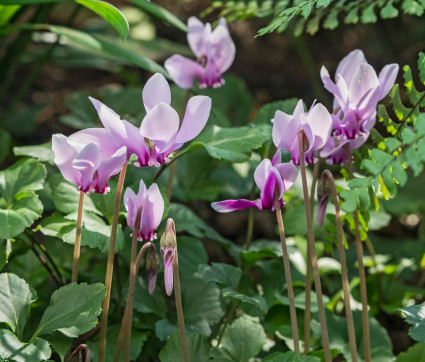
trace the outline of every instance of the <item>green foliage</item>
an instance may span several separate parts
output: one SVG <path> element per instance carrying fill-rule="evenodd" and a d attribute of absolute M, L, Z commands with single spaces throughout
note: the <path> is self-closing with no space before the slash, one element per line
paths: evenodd
<path fill-rule="evenodd" d="M 209 360 L 209 346 L 207 342 L 206 337 L 198 334 L 191 333 L 187 335 L 187 341 L 190 359 L 194 361 L 205 362 Z M 159 354 L 159 358 L 161 362 L 184 362 L 183 355 L 180 339 L 180 335 L 178 331 L 175 331 L 171 336 L 164 347 Z"/>
<path fill-rule="evenodd" d="M 400 353 L 397 357 L 396 362 L 404 362 L 421 361 L 425 359 L 425 343 L 417 343 L 411 347 L 405 352 Z"/>
<path fill-rule="evenodd" d="M 320 358 L 313 356 L 299 356 L 294 352 L 290 351 L 285 353 L 279 352 L 275 352 L 263 359 L 264 362 L 319 362 Z"/>
<path fill-rule="evenodd" d="M 411 338 L 418 342 L 425 342 L 425 303 L 418 305 L 414 305 L 400 309 L 406 317 L 405 321 L 412 326 L 409 329 L 409 334 Z"/>

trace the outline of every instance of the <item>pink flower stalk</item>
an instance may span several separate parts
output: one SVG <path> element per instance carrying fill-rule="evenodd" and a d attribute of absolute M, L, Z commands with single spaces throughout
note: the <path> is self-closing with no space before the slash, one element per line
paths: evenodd
<path fill-rule="evenodd" d="M 305 151 L 304 156 L 306 164 L 312 164 L 316 161 L 315 156 L 316 151 L 322 148 L 327 143 L 332 127 L 332 119 L 329 113 L 322 104 L 313 105 L 309 112 L 304 112 L 303 100 L 299 100 L 292 116 L 281 111 L 277 111 L 273 120 L 273 127 L 272 134 L 274 143 L 277 148 L 288 152 L 291 154 L 293 162 L 299 166 L 300 160 L 298 140 L 298 131 L 303 130 L 308 141 L 308 147 Z"/>
<path fill-rule="evenodd" d="M 209 117 L 211 106 L 211 98 L 204 96 L 195 96 L 190 98 L 187 104 L 186 111 L 181 126 L 177 112 L 170 106 L 171 100 L 171 93 L 169 85 L 163 75 L 157 73 L 148 80 L 143 90 L 143 101 L 147 113 L 142 122 L 140 129 L 125 120 L 121 120 L 115 112 L 99 101 L 89 97 L 95 107 L 102 123 L 116 148 L 127 146 L 127 159 L 134 153 L 138 158 L 136 166 L 158 166 L 169 161 L 168 157 L 170 153 L 182 147 L 184 143 L 193 139 L 202 131 Z"/>
<path fill-rule="evenodd" d="M 321 155 L 328 158 L 328 162 L 341 164 L 346 162 L 346 156 L 342 156 L 341 148 L 348 142 L 351 150 L 358 148 L 367 140 L 370 131 L 374 126 L 376 122 L 376 111 L 378 102 L 388 94 L 395 82 L 399 67 L 397 64 L 390 64 L 385 66 L 381 71 L 378 77 L 372 66 L 368 64 L 366 58 L 361 50 L 354 50 L 341 60 L 337 68 L 335 76 L 335 84 L 330 78 L 329 72 L 323 66 L 321 70 L 321 77 L 326 89 L 334 95 L 333 136 L 334 139 L 333 144 L 329 143 L 324 151 Z"/>
<path fill-rule="evenodd" d="M 150 241 L 156 239 L 156 235 L 155 230 L 161 222 L 164 210 L 164 201 L 157 184 L 153 184 L 147 189 L 142 179 L 139 185 L 139 190 L 136 195 L 129 187 L 125 192 L 124 197 L 124 204 L 127 211 L 127 223 L 134 231 L 137 213 L 140 208 L 142 209 L 139 232 L 137 240 L 142 241 Z"/>
<path fill-rule="evenodd" d="M 211 205 L 213 209 L 219 212 L 224 213 L 246 208 L 253 207 L 260 209 L 270 209 L 274 212 L 274 199 L 276 192 L 282 206 L 284 201 L 282 199 L 284 192 L 288 190 L 293 184 L 297 177 L 298 173 L 296 166 L 292 163 L 281 163 L 281 155 L 278 149 L 271 162 L 269 159 L 264 159 L 257 167 L 254 173 L 255 182 L 261 191 L 260 198 L 253 201 L 244 199 L 232 200 L 228 200 L 212 203 Z"/>
<path fill-rule="evenodd" d="M 167 222 L 165 230 L 160 240 L 160 251 L 163 257 L 164 267 L 164 279 L 165 287 L 167 295 L 171 295 L 173 288 L 173 266 L 174 258 L 176 254 L 177 250 L 177 245 L 175 225 L 173 219 L 169 218 Z"/>
<path fill-rule="evenodd" d="M 178 86 L 185 89 L 191 89 L 196 78 L 200 80 L 199 87 L 201 88 L 222 86 L 224 82 L 221 76 L 233 63 L 235 56 L 235 45 L 231 38 L 225 19 L 221 18 L 216 28 L 212 31 L 210 23 L 204 24 L 195 17 L 188 18 L 188 30 L 187 37 L 190 47 L 197 58 L 197 61 L 178 55 L 174 55 L 166 60 L 164 65 L 171 77 Z"/>
<path fill-rule="evenodd" d="M 84 131 L 78 132 L 68 137 L 61 134 L 55 134 L 52 138 L 52 148 L 55 155 L 54 161 L 65 179 L 77 185 L 78 190 L 88 194 L 92 192 L 104 194 L 109 191 L 108 182 L 109 178 L 119 172 L 126 161 L 126 147 L 124 146 L 117 149 L 111 146 L 111 141 L 104 130 L 99 129 L 99 132 L 92 133 L 92 128 Z"/>
<path fill-rule="evenodd" d="M 153 293 L 155 289 L 157 277 L 157 273 L 159 269 L 159 258 L 154 245 L 152 243 L 152 245 L 146 258 L 146 269 L 148 273 L 148 290 L 150 294 L 154 294 Z"/>

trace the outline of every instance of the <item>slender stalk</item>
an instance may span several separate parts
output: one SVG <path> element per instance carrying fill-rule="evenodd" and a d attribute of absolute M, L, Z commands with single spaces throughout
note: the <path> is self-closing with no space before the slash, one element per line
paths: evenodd
<path fill-rule="evenodd" d="M 114 254 L 114 269 L 116 273 L 116 285 L 118 293 L 117 300 L 116 315 L 116 319 L 119 320 L 121 319 L 122 305 L 122 290 L 121 273 L 118 254 Z"/>
<path fill-rule="evenodd" d="M 78 278 L 78 270 L 80 254 L 81 235 L 82 223 L 83 210 L 84 204 L 84 199 L 85 193 L 82 191 L 80 191 L 78 211 L 76 227 L 76 233 L 74 246 L 73 263 L 72 275 L 71 282 L 77 282 Z"/>
<path fill-rule="evenodd" d="M 308 192 L 307 185 L 306 172 L 304 156 L 304 141 L 305 137 L 304 133 L 301 129 L 298 134 L 298 138 L 300 159 L 300 166 L 303 188 L 304 200 L 308 234 L 308 247 L 310 251 L 314 282 L 316 292 L 321 329 L 322 339 L 326 362 L 330 362 L 332 361 L 329 343 L 325 312 L 322 297 L 322 291 L 316 251 L 312 217 Z"/>
<path fill-rule="evenodd" d="M 183 353 L 183 357 L 185 362 L 190 362 L 190 357 L 187 342 L 185 326 L 183 312 L 181 297 L 180 284 L 179 280 L 178 259 L 178 253 L 176 247 L 175 255 L 173 261 L 173 272 L 174 286 L 176 307 L 178 322 L 180 333 L 181 342 Z"/>
<path fill-rule="evenodd" d="M 378 308 L 382 305 L 383 301 L 382 294 L 382 288 L 381 271 L 378 270 L 378 263 L 376 257 L 376 252 L 374 248 L 372 243 L 368 237 L 365 242 L 366 247 L 368 251 L 371 256 L 375 270 L 376 280 L 378 288 L 378 299 L 377 304 L 378 302 Z"/>
<path fill-rule="evenodd" d="M 365 362 L 370 362 L 371 360 L 370 334 L 368 318 L 368 305 L 367 298 L 366 277 L 364 265 L 363 260 L 363 247 L 360 234 L 360 229 L 357 208 L 354 213 L 355 239 L 358 265 L 359 269 L 360 288 L 360 292 L 362 307 L 362 329 L 363 333 L 364 353 Z M 347 143 L 344 147 L 346 151 L 347 157 L 347 166 L 350 180 L 354 178 L 353 173 L 352 157 L 349 145 Z"/>
<path fill-rule="evenodd" d="M 310 332 L 311 310 L 311 290 L 312 282 L 311 284 L 312 274 L 312 266 L 310 261 L 311 257 L 309 248 L 307 248 L 306 267 L 305 297 L 305 303 L 304 326 L 304 352 L 305 354 L 309 352 L 310 342 Z M 320 163 L 320 156 L 318 160 L 314 165 L 313 172 L 313 178 L 311 187 L 310 200 L 311 214 L 313 218 L 314 209 L 315 191 L 319 171 Z"/>
<path fill-rule="evenodd" d="M 239 306 L 239 303 L 237 303 L 232 306 L 229 311 L 226 315 L 224 323 L 222 328 L 221 329 L 217 342 L 217 346 L 219 346 L 224 335 L 226 328 L 232 319 L 232 315 L 234 314 L 236 310 Z"/>
<path fill-rule="evenodd" d="M 289 257 L 287 249 L 284 228 L 282 217 L 281 210 L 278 197 L 275 194 L 274 206 L 276 213 L 277 220 L 279 231 L 282 250 L 282 254 L 287 288 L 289 302 L 290 314 L 292 333 L 294 344 L 294 349 L 298 356 L 300 355 L 299 337 L 294 295 L 291 273 L 290 266 Z"/>
<path fill-rule="evenodd" d="M 335 207 L 336 215 L 337 234 L 338 244 L 338 249 L 340 257 L 341 269 L 341 276 L 344 296 L 345 310 L 350 349 L 352 362 L 357 362 L 357 351 L 355 331 L 352 312 L 350 302 L 350 291 L 344 243 L 343 236 L 343 228 L 341 218 L 341 212 L 339 204 L 339 199 L 333 175 L 329 170 L 324 170 L 322 174 L 322 178 L 326 179 L 331 188 Z"/>
<path fill-rule="evenodd" d="M 49 265 L 47 263 L 43 256 L 38 252 L 34 246 L 33 242 L 32 245 L 30 247 L 36 256 L 40 261 L 53 280 L 58 286 L 58 287 L 62 286 L 59 280 L 57 279 Z"/>
<path fill-rule="evenodd" d="M 254 224 L 254 208 L 249 208 L 248 212 L 247 231 L 246 235 L 246 239 L 244 247 L 245 250 L 249 250 L 252 240 Z M 251 200 L 254 197 L 255 191 L 255 184 L 254 184 L 251 190 L 250 197 Z"/>
<path fill-rule="evenodd" d="M 129 293 L 126 304 L 124 312 L 123 320 L 121 325 L 119 334 L 114 358 L 114 362 L 118 362 L 120 357 L 121 352 L 123 343 L 125 338 L 128 337 L 128 331 L 131 331 L 131 324 L 129 328 L 126 328 L 130 322 L 130 319 L 132 319 L 132 314 L 130 317 L 130 309 L 132 312 L 133 306 L 129 304 L 130 296 L 130 284 L 129 287 Z M 146 242 L 142 247 L 139 252 L 135 263 L 136 267 L 136 277 L 138 274 L 142 258 L 146 250 L 147 250 L 154 245 L 150 242 Z M 134 284 L 135 286 L 136 279 L 134 279 Z M 141 223 L 136 221 L 137 225 Z M 129 338 L 131 340 L 131 334 Z"/>
<path fill-rule="evenodd" d="M 116 194 L 113 218 L 110 243 L 106 270 L 105 285 L 107 290 L 105 298 L 102 305 L 102 311 L 100 323 L 101 323 L 98 352 L 99 353 L 98 362 L 105 362 L 106 337 L 108 317 L 112 279 L 116 239 L 119 213 L 121 203 L 121 199 L 125 175 L 127 167 L 126 163 L 122 168 L 120 172 Z"/>

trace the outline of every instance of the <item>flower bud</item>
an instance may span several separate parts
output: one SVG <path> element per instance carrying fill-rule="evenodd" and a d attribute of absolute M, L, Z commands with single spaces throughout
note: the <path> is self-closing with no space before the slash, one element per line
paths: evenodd
<path fill-rule="evenodd" d="M 172 218 L 168 218 L 165 230 L 161 237 L 160 242 L 160 250 L 163 257 L 164 267 L 164 279 L 165 287 L 167 295 L 171 295 L 173 287 L 173 263 L 177 248 L 176 234 L 174 222 Z"/>
<path fill-rule="evenodd" d="M 148 273 L 148 290 L 151 295 L 154 291 L 156 285 L 157 273 L 159 269 L 160 264 L 159 263 L 159 258 L 154 245 L 152 243 L 152 245 L 146 258 L 146 269 Z"/>

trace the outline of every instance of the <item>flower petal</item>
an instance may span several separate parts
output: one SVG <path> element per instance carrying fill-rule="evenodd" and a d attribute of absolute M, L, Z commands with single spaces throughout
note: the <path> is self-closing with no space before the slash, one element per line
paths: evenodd
<path fill-rule="evenodd" d="M 182 123 L 174 143 L 182 144 L 193 139 L 201 132 L 208 120 L 210 114 L 211 106 L 211 98 L 206 96 L 195 96 L 190 98 L 187 104 L 186 111 Z"/>
<path fill-rule="evenodd" d="M 187 25 L 188 27 L 187 38 L 189 45 L 192 51 L 198 58 L 206 54 L 203 54 L 204 48 L 204 30 L 205 26 L 200 20 L 195 17 L 189 17 Z"/>
<path fill-rule="evenodd" d="M 259 164 L 255 170 L 254 175 L 254 179 L 256 184 L 260 190 L 263 190 L 265 186 L 267 179 L 273 168 L 271 161 L 268 159 L 263 159 L 261 163 Z"/>
<path fill-rule="evenodd" d="M 52 149 L 55 155 L 54 160 L 60 171 L 65 179 L 70 182 L 77 184 L 80 179 L 80 175 L 78 171 L 72 167 L 72 162 L 78 152 L 68 143 L 68 138 L 61 134 L 55 134 L 52 138 Z"/>
<path fill-rule="evenodd" d="M 79 152 L 88 144 L 92 143 L 98 147 L 102 158 L 108 157 L 115 153 L 121 146 L 118 147 L 108 134 L 107 130 L 102 128 L 90 128 L 77 132 L 69 136 L 68 139 L 69 144 L 78 152 Z"/>
<path fill-rule="evenodd" d="M 173 248 L 161 248 L 161 253 L 163 257 L 164 267 L 164 282 L 167 295 L 171 295 L 173 288 L 173 262 L 175 254 L 175 249 Z"/>
<path fill-rule="evenodd" d="M 158 227 L 162 219 L 162 218 L 164 211 L 164 200 L 160 192 L 158 185 L 155 183 L 151 185 L 147 191 L 149 201 L 152 202 L 154 206 L 153 213 L 154 228 Z"/>
<path fill-rule="evenodd" d="M 261 200 L 263 209 L 269 209 L 274 210 L 274 204 L 275 192 L 277 192 L 277 196 L 279 200 L 282 198 L 284 190 L 284 186 L 280 175 L 276 169 L 272 169 L 272 172 L 270 172 L 265 183 L 264 187 L 261 191 Z"/>
<path fill-rule="evenodd" d="M 153 141 L 159 152 L 162 152 L 170 148 L 174 143 L 179 127 L 179 117 L 176 111 L 170 106 L 164 103 L 159 103 L 146 115 L 142 122 L 140 129 L 140 135 Z"/>
<path fill-rule="evenodd" d="M 357 49 L 351 52 L 346 56 L 342 59 L 337 68 L 335 73 L 336 77 L 339 74 L 344 78 L 347 85 L 350 85 L 357 69 L 362 63 L 368 63 L 362 51 Z"/>
<path fill-rule="evenodd" d="M 380 83 L 379 90 L 379 100 L 383 99 L 390 91 L 394 84 L 399 70 L 399 68 L 398 64 L 389 64 L 384 67 L 381 71 L 378 78 Z"/>
<path fill-rule="evenodd" d="M 236 49 L 235 45 L 231 37 L 227 26 L 225 22 L 224 18 L 221 18 L 219 23 L 212 33 L 211 36 L 211 40 L 212 46 L 209 54 L 210 58 L 214 63 L 217 67 L 220 72 L 222 73 L 229 69 L 233 62 L 235 57 Z"/>
<path fill-rule="evenodd" d="M 168 105 L 172 104 L 171 103 L 171 93 L 169 85 L 167 81 L 163 75 L 159 73 L 156 73 L 147 81 L 143 89 L 142 93 L 144 105 L 147 113 L 159 103 L 162 102 Z"/>
<path fill-rule="evenodd" d="M 81 180 L 79 186 L 81 186 L 81 190 L 85 192 L 90 192 L 90 186 L 93 181 L 93 177 L 101 161 L 101 156 L 99 150 L 97 146 L 93 144 L 88 144 L 77 154 L 72 163 L 72 165 L 81 175 Z"/>
<path fill-rule="evenodd" d="M 308 114 L 308 122 L 312 131 L 314 135 L 314 146 L 316 150 L 323 147 L 327 141 L 330 135 L 332 128 L 332 120 L 331 116 L 328 111 L 323 105 L 319 103 L 312 108 Z"/>
<path fill-rule="evenodd" d="M 275 166 L 281 163 L 281 152 L 278 148 L 275 154 L 272 159 L 272 166 Z"/>
<path fill-rule="evenodd" d="M 164 66 L 170 75 L 173 80 L 179 87 L 184 89 L 188 89 L 192 88 L 194 81 L 202 76 L 204 70 L 202 66 L 196 62 L 190 59 L 184 57 L 180 55 L 176 54 L 167 59 L 164 63 Z"/>
<path fill-rule="evenodd" d="M 143 206 L 140 223 L 139 235 L 146 236 L 146 235 L 151 236 L 153 233 L 155 229 L 154 214 L 154 207 L 155 207 L 154 203 L 147 199 Z M 146 241 L 150 241 L 146 239 L 148 238 L 143 237 L 142 236 L 142 240 Z"/>
<path fill-rule="evenodd" d="M 277 148 L 290 152 L 293 146 L 294 142 L 297 142 L 297 134 L 299 127 L 298 123 L 293 117 L 288 115 L 280 111 L 276 111 L 274 119 L 272 133 L 273 142 Z"/>
<path fill-rule="evenodd" d="M 366 96 L 368 93 L 372 95 L 374 89 L 377 89 L 379 86 L 379 81 L 375 71 L 371 65 L 365 63 L 361 63 L 354 74 L 353 78 L 349 87 L 349 96 L 350 104 L 356 106 L 361 107 L 360 103 L 367 104 L 370 99 Z"/>
<path fill-rule="evenodd" d="M 284 186 L 284 190 L 285 192 L 292 186 L 296 179 L 298 175 L 298 170 L 296 166 L 292 163 L 285 163 L 283 164 L 279 164 L 275 166 L 275 167 L 279 173 L 283 181 Z"/>
<path fill-rule="evenodd" d="M 124 146 L 114 154 L 112 156 L 101 161 L 99 166 L 97 170 L 98 172 L 98 184 L 99 192 L 104 193 L 107 183 L 110 177 L 119 173 L 123 166 L 127 160 L 127 148 Z"/>
<path fill-rule="evenodd" d="M 125 192 L 124 195 L 123 199 L 125 207 L 127 211 L 127 225 L 133 229 L 134 229 L 135 219 L 138 207 L 137 197 L 133 190 L 132 189 L 128 187 Z"/>
<path fill-rule="evenodd" d="M 243 199 L 239 199 L 237 200 L 228 200 L 217 202 L 212 203 L 211 206 L 215 211 L 222 213 L 226 213 L 234 211 L 251 207 L 254 207 L 258 209 L 262 209 L 261 202 L 260 198 L 254 201 Z"/>

